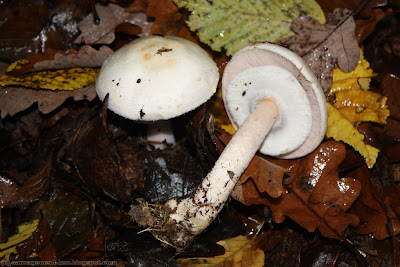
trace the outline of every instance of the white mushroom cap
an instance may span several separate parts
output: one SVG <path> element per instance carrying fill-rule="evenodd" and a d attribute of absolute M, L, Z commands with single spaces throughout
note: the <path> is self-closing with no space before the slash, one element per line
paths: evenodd
<path fill-rule="evenodd" d="M 279 107 L 279 118 L 258 151 L 264 154 L 284 158 L 294 158 L 303 156 L 313 151 L 320 143 L 324 137 L 327 125 L 327 118 L 326 99 L 314 74 L 299 56 L 293 52 L 283 47 L 267 43 L 261 43 L 243 49 L 236 53 L 226 67 L 222 81 L 224 104 L 232 124 L 237 129 L 249 115 L 254 107 L 260 99 L 267 98 L 273 99 Z"/>
<path fill-rule="evenodd" d="M 150 36 L 135 40 L 121 48 L 106 60 L 101 69 L 96 84 L 96 91 L 100 99 L 104 100 L 105 96 L 109 93 L 108 108 L 121 116 L 138 121 L 149 121 L 164 120 L 179 116 L 196 108 L 205 102 L 215 93 L 219 77 L 219 73 L 216 64 L 204 50 L 196 44 L 181 38 L 173 37 Z"/>

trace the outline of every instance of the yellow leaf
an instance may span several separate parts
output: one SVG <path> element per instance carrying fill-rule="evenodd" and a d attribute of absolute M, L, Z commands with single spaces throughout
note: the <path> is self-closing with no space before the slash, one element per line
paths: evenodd
<path fill-rule="evenodd" d="M 89 85 L 94 83 L 96 81 L 99 69 L 89 68 L 70 68 L 72 69 L 44 71 L 32 73 L 25 74 L 14 77 L 6 74 L 0 77 L 0 86 L 23 86 L 31 88 L 35 88 L 57 90 L 72 90 L 82 88 Z"/>
<path fill-rule="evenodd" d="M 23 242 L 27 240 L 37 228 L 39 223 L 39 220 L 33 220 L 32 222 L 28 223 L 24 223 L 18 226 L 17 229 L 17 233 L 9 238 L 6 243 L 0 243 L 0 257 L 2 261 L 6 261 L 8 260 L 11 253 L 17 253 L 16 248 L 21 245 L 23 244 Z"/>
<path fill-rule="evenodd" d="M 368 121 L 374 122 L 382 124 L 386 124 L 386 120 L 390 113 L 386 104 L 387 100 L 387 97 L 381 95 L 373 92 L 361 90 L 353 91 L 345 91 L 339 92 L 335 94 L 335 100 L 334 107 L 338 109 L 347 119 L 353 123 L 359 122 Z"/>
<path fill-rule="evenodd" d="M 191 258 L 182 258 L 177 260 L 178 266 L 193 266 L 197 267 L 204 266 L 237 266 L 260 267 L 264 266 L 265 260 L 265 254 L 258 246 L 256 238 L 250 239 L 244 236 L 239 236 L 232 238 L 216 242 L 225 248 L 225 254 L 213 257 Z"/>
<path fill-rule="evenodd" d="M 22 65 L 29 63 L 29 60 L 25 59 L 20 59 L 22 60 L 18 60 L 9 65 L 6 71 L 6 72 L 10 72 L 14 70 L 19 69 L 21 68 L 21 64 Z"/>
<path fill-rule="evenodd" d="M 339 69 L 341 68 L 335 68 L 333 71 L 333 83 L 329 94 L 333 94 L 339 92 L 350 90 L 368 90 L 371 78 L 375 75 L 372 69 L 370 69 L 370 65 L 368 61 L 364 59 L 362 51 L 361 50 L 359 62 L 357 66 L 352 72 L 346 73 Z"/>
<path fill-rule="evenodd" d="M 379 153 L 379 149 L 371 146 L 364 143 L 364 135 L 358 132 L 358 131 L 351 122 L 342 115 L 335 107 L 328 103 L 327 105 L 328 115 L 328 125 L 326 135 L 328 138 L 332 138 L 337 141 L 342 141 L 350 145 L 363 156 L 369 168 L 372 168 L 375 163 Z"/>
<path fill-rule="evenodd" d="M 218 90 L 210 102 L 211 103 L 210 108 L 211 115 L 212 113 L 214 117 L 214 122 L 216 126 L 220 127 L 232 135 L 236 132 L 236 130 L 230 122 L 230 121 L 226 113 L 223 104 L 222 95 L 222 91 L 223 90 L 219 89 Z"/>

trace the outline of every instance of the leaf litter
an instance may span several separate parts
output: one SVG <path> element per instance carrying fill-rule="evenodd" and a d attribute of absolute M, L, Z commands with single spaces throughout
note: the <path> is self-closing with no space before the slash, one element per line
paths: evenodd
<path fill-rule="evenodd" d="M 143 196 L 156 202 L 171 197 L 166 192 L 176 195 L 190 192 L 201 179 L 231 136 L 218 128 L 211 127 L 210 123 L 193 125 L 190 113 L 176 124 L 181 143 L 177 148 L 163 153 L 147 150 L 148 145 L 142 142 L 143 127 L 129 123 L 111 114 L 105 123 L 103 119 L 82 120 L 82 118 L 101 116 L 101 103 L 95 99 L 94 87 L 92 100 L 65 101 L 69 96 L 50 98 L 41 110 L 43 91 L 18 87 L 21 91 L 15 96 L 15 100 L 2 110 L 1 135 L 16 138 L 12 145 L 1 142 L 2 156 L 19 155 L 3 171 L 16 175 L 31 168 L 33 150 L 47 140 L 57 144 L 52 162 L 50 183 L 48 187 L 41 186 L 46 180 L 41 175 L 30 181 L 36 192 L 30 200 L 33 205 L 19 205 L 14 202 L 2 209 L 3 242 L 18 224 L 30 220 L 38 207 L 46 211 L 39 232 L 47 237 L 40 246 L 27 245 L 25 251 L 18 251 L 19 258 L 25 259 L 31 254 L 35 260 L 109 259 L 121 263 L 151 263 L 150 258 L 167 258 L 157 263 L 176 266 L 173 252 L 163 248 L 148 235 L 136 235 L 141 229 L 125 216 L 126 206 L 137 198 Z M 371 91 L 388 97 L 387 103 L 390 114 L 384 127 L 370 122 L 356 123 L 357 129 L 365 135 L 364 144 L 373 144 L 382 151 L 374 169 L 370 170 L 357 158 L 350 158 L 349 147 L 337 142 L 329 141 L 322 144 L 320 152 L 301 160 L 302 164 L 297 161 L 278 161 L 265 157 L 257 156 L 238 187 L 241 196 L 248 196 L 247 201 L 260 201 L 262 205 L 258 204 L 246 207 L 232 199 L 213 227 L 232 228 L 223 218 L 233 209 L 237 212 L 234 216 L 235 226 L 247 221 L 245 228 L 250 232 L 248 220 L 256 214 L 268 223 L 257 230 L 257 247 L 265 252 L 268 265 L 278 261 L 288 264 L 288 260 L 310 266 L 314 257 L 330 254 L 326 261 L 363 264 L 367 260 L 371 266 L 377 266 L 396 263 L 396 249 L 383 243 L 391 239 L 391 244 L 398 242 L 398 203 L 396 179 L 399 157 L 395 149 L 399 145 L 397 132 L 399 113 L 397 105 L 398 78 L 394 75 L 383 75 L 380 68 L 372 68 L 383 81 L 376 77 L 366 77 L 372 79 Z M 183 22 L 184 13 L 173 6 L 171 1 L 160 2 L 154 0 L 140 5 L 137 11 L 155 15 L 156 27 L 152 27 L 153 33 L 169 32 L 199 42 Z M 55 69 L 67 62 L 73 62 L 72 57 L 54 50 L 49 58 L 43 57 L 21 71 L 32 71 L 36 68 Z M 116 178 L 128 185 L 133 195 L 120 198 L 122 189 L 106 193 L 111 187 L 105 178 L 110 166 L 119 166 Z M 331 34 L 349 34 L 344 25 L 349 26 L 350 32 L 360 32 L 350 23 L 353 18 L 336 14 L 333 19 L 328 16 L 327 23 L 336 29 Z M 128 31 L 114 24 L 107 29 L 118 34 L 107 38 L 113 43 L 109 46 L 114 48 L 124 44 L 126 36 L 119 40 L 119 33 L 136 35 L 139 30 L 133 26 Z M 364 51 L 367 58 L 376 52 L 382 39 L 372 39 L 373 46 L 369 46 L 369 33 L 363 33 Z M 333 71 L 332 65 L 338 63 L 341 68 L 351 67 L 351 56 L 341 58 L 320 58 Z M 197 241 L 204 247 L 214 247 L 216 233 L 211 230 Z M 57 228 L 58 202 L 61 207 L 69 206 L 70 210 L 59 209 L 65 218 L 66 228 Z M 146 253 L 128 249 L 141 237 L 146 245 Z M 40 92 L 35 100 L 28 94 L 29 102 L 18 107 L 18 100 L 25 99 L 23 91 Z M 89 137 L 101 133 L 104 146 L 97 155 L 95 141 Z M 168 189 L 168 184 L 175 183 L 179 189 L 183 184 L 174 178 L 193 179 L 178 191 L 174 188 Z M 336 47 L 327 47 L 335 51 L 348 50 L 349 41 L 344 41 Z M 75 146 L 75 152 L 85 146 L 88 142 L 93 142 L 85 152 L 71 155 L 71 145 Z M 15 121 L 28 121 L 38 117 L 39 127 L 30 122 L 23 127 Z M 97 177 L 99 181 L 90 176 L 91 170 L 85 164 L 99 168 Z M 43 112 L 33 116 L 26 116 L 37 109 L 31 106 L 34 102 L 39 102 L 37 108 Z M 385 240 L 372 242 L 374 247 L 367 245 L 370 235 Z M 240 236 L 245 232 L 236 232 L 232 235 L 220 236 L 221 240 Z M 216 256 L 209 251 L 200 256 L 191 251 L 189 257 Z M 344 242 L 332 243 L 318 233 L 316 229 L 324 235 Z M 382 173 L 394 180 L 377 182 Z M 83 228 L 76 227 L 74 220 L 87 222 Z M 360 260 L 357 249 L 366 252 L 366 259 Z M 330 148 L 331 155 L 327 161 L 322 152 Z M 343 253 L 354 255 L 356 260 L 345 257 Z M 299 257 L 285 257 L 285 253 L 293 253 Z M 184 125 L 189 125 L 188 135 L 184 134 Z M 107 159 L 111 151 L 116 151 L 115 157 Z M 107 245 L 106 238 L 113 241 L 113 247 Z M 293 247 L 288 248 L 282 245 L 290 241 Z M 97 185 L 95 192 L 89 189 L 93 183 Z M 274 186 L 265 186 L 270 180 L 274 180 Z M 208 50 L 216 59 L 221 55 Z M 70 243 L 65 241 L 65 236 L 73 237 Z M 126 233 L 133 233 L 128 242 Z M 85 59 L 80 63 L 89 64 L 89 59 Z M 354 16 L 356 28 L 359 18 Z M 383 26 L 376 22 L 377 30 Z M 338 45 L 331 40 L 329 46 Z M 76 165 L 81 175 L 76 175 Z M 321 168 L 314 168 L 317 161 Z M 123 228 L 125 235 L 118 234 Z M 332 8 L 326 4 L 322 9 Z M 195 163 L 200 158 L 203 164 Z M 202 244 L 202 238 L 209 241 Z M 6 91 L 13 89 L 7 86 Z M 386 16 L 394 16 L 387 12 Z M 273 249 L 282 246 L 280 250 Z"/>

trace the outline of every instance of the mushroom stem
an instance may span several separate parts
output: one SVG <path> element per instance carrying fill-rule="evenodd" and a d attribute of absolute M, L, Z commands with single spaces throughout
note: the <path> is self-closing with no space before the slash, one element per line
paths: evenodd
<path fill-rule="evenodd" d="M 273 99 L 265 98 L 258 103 L 251 114 L 243 123 L 227 145 L 212 169 L 206 177 L 193 195 L 183 199 L 171 199 L 165 204 L 171 210 L 162 228 L 167 231 L 161 234 L 157 233 L 158 238 L 178 247 L 185 247 L 213 221 L 223 207 L 231 192 L 244 171 L 249 164 L 276 121 L 279 115 L 279 108 Z"/>
<path fill-rule="evenodd" d="M 147 131 L 147 140 L 152 141 L 160 142 L 160 144 L 156 144 L 153 146 L 157 149 L 164 149 L 166 148 L 165 144 L 162 144 L 164 141 L 169 144 L 175 145 L 176 143 L 175 137 L 171 126 L 171 121 L 169 120 L 163 120 L 159 121 L 156 121 L 152 123 L 149 124 Z"/>

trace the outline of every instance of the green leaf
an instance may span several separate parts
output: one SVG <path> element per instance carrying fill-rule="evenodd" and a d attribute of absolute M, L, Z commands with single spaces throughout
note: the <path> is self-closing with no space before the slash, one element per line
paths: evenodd
<path fill-rule="evenodd" d="M 196 31 L 201 41 L 207 44 L 215 51 L 221 51 L 223 47 L 226 50 L 228 55 L 232 55 L 242 48 L 256 42 L 276 42 L 281 39 L 295 34 L 290 29 L 290 23 L 298 17 L 306 15 L 315 18 L 321 23 L 325 23 L 325 18 L 322 10 L 318 4 L 313 0 L 290 0 L 286 1 L 272 0 L 216 0 L 212 1 L 202 0 L 174 0 L 175 4 L 180 8 L 185 8 L 189 10 L 191 14 L 187 23 L 192 31 Z"/>

